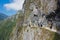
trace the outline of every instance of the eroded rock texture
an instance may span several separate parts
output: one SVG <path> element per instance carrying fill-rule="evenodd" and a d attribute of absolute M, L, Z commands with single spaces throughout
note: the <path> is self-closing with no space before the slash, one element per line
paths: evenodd
<path fill-rule="evenodd" d="M 24 4 L 23 4 L 23 9 L 24 9 L 24 19 L 23 19 L 24 22 L 22 23 L 23 25 L 22 26 L 18 27 L 18 24 L 17 27 L 15 28 L 15 30 L 13 30 L 14 32 L 12 32 L 12 36 L 11 36 L 10 40 L 54 40 L 55 33 L 57 31 L 57 28 L 60 28 L 56 26 L 59 26 L 60 24 L 59 22 L 60 22 L 60 15 L 59 16 L 60 12 L 57 11 L 60 11 L 60 8 L 59 7 L 60 7 L 60 1 L 57 0 L 25 0 Z M 48 28 L 51 29 L 51 30 L 49 30 L 44 28 Z M 55 32 L 54 30 L 56 30 Z M 20 30 L 20 29 L 22 29 Z M 58 29 L 58 30 L 60 30 Z M 19 22 L 18 22 L 19 23 Z M 53 31 L 52 30 L 53 30 Z M 57 39 L 56 39 L 57 40 Z"/>
<path fill-rule="evenodd" d="M 57 23 L 56 22 L 55 20 L 56 20 L 56 15 L 57 14 L 56 11 L 58 6 L 57 6 L 57 0 L 25 0 L 25 2 L 24 2 L 24 7 L 23 7 L 25 11 L 24 12 L 25 13 L 25 19 L 24 19 L 24 22 L 26 26 L 31 25 L 31 26 L 38 26 L 38 27 L 49 27 L 52 28 L 52 26 L 56 26 Z M 55 29 L 55 27 L 54 28 Z M 27 3 L 28 3 L 28 4 Z M 56 23 L 56 24 L 55 23 Z"/>

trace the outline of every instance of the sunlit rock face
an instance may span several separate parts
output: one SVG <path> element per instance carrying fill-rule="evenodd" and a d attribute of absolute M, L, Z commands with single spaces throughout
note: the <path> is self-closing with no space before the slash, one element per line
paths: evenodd
<path fill-rule="evenodd" d="M 24 4 L 24 8 L 25 18 L 24 23 L 25 21 L 27 25 L 37 26 L 41 26 L 39 27 L 44 26 L 48 26 L 50 21 L 52 25 L 53 23 L 51 22 L 57 18 L 55 11 L 57 8 L 57 0 L 25 0 Z M 55 17 L 56 17 L 56 18 L 55 19 Z M 28 20 L 27 21 L 27 19 L 28 19 Z"/>
<path fill-rule="evenodd" d="M 60 15 L 59 14 L 60 12 L 57 11 L 60 11 L 59 9 L 60 2 L 58 0 L 25 0 L 24 4 L 23 4 L 23 9 L 24 9 L 24 19 L 23 20 L 25 21 L 22 23 L 22 25 L 24 27 L 20 28 L 22 26 L 18 27 L 18 24 L 17 27 L 15 28 L 15 30 L 12 31 L 16 31 L 13 33 L 13 35 L 10 40 L 53 40 L 54 39 L 54 36 L 53 35 L 55 34 L 52 32 L 43 28 L 43 27 L 48 27 L 49 29 L 53 29 L 53 30 L 60 30 L 56 28 L 60 28 L 58 27 L 60 25 L 60 23 L 58 22 L 60 19 L 59 18 L 60 18 Z M 21 29 L 21 31 L 20 30 Z M 20 28 L 20 29 L 19 28 Z"/>
<path fill-rule="evenodd" d="M 24 31 L 23 34 L 23 40 L 46 40 L 50 40 L 49 38 L 51 37 L 49 36 L 47 34 L 49 34 L 50 35 L 49 32 L 46 34 L 45 33 L 45 35 L 41 34 L 42 33 L 44 32 L 40 30 L 42 29 L 40 29 L 38 28 L 45 27 L 49 27 L 51 29 L 56 29 L 56 26 L 57 22 L 55 21 L 57 17 L 56 13 L 55 13 L 57 9 L 57 0 L 25 0 L 24 5 L 24 11 L 25 15 L 24 24 L 27 24 L 24 26 L 27 26 L 27 30 L 26 28 L 27 31 Z M 33 29 L 34 27 L 38 29 L 35 30 Z M 39 35 L 38 31 L 40 31 L 41 31 L 40 33 Z M 46 39 L 46 36 L 44 36 L 47 35 L 48 37 Z M 42 35 L 45 37 L 41 37 Z M 37 34 L 34 33 L 35 31 L 36 33 Z M 28 32 L 28 30 L 29 30 L 29 31 Z M 28 38 L 28 36 L 29 36 L 29 37 Z M 51 39 L 52 40 L 54 39 Z"/>

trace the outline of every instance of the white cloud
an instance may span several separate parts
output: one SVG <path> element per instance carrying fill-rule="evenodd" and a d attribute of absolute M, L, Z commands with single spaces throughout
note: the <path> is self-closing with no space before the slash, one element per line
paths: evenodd
<path fill-rule="evenodd" d="M 21 10 L 24 2 L 24 0 L 13 0 L 13 2 L 6 4 L 4 4 L 4 8 L 5 6 L 9 11 L 10 9 L 17 10 Z"/>

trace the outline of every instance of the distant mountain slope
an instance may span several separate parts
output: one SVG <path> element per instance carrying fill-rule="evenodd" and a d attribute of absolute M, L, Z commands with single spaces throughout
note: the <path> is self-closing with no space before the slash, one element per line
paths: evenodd
<path fill-rule="evenodd" d="M 0 20 L 2 20 L 8 17 L 8 16 L 2 13 L 0 13 Z"/>

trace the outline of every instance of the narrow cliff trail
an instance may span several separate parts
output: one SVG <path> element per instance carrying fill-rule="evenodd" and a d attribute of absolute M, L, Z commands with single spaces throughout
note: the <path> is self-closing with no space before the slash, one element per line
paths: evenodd
<path fill-rule="evenodd" d="M 55 32 L 59 34 L 60 34 L 60 31 L 54 30 L 56 29 L 51 29 L 48 27 L 41 27 L 44 28 L 50 31 Z"/>

